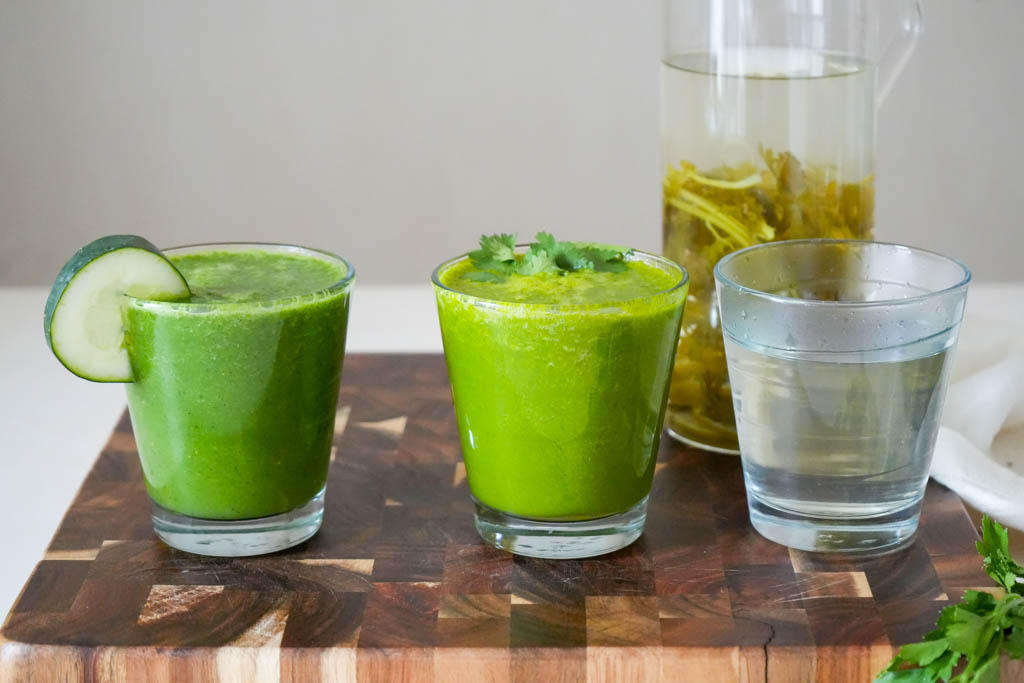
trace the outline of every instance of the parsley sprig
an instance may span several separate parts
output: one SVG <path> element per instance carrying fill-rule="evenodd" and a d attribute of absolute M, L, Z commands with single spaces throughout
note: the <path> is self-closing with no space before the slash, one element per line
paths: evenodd
<path fill-rule="evenodd" d="M 618 272 L 626 270 L 624 259 L 632 250 L 594 244 L 556 241 L 550 233 L 540 232 L 524 254 L 515 254 L 516 235 L 505 234 L 485 235 L 480 237 L 480 249 L 470 252 L 469 257 L 477 270 L 468 274 L 467 278 L 482 281 L 501 282 L 508 275 L 533 275 L 544 273 L 560 275 L 583 270 Z"/>
<path fill-rule="evenodd" d="M 926 635 L 923 642 L 904 646 L 886 669 L 876 678 L 876 683 L 936 683 L 941 680 L 950 683 L 997 683 L 1000 679 L 1000 659 L 1002 652 L 1015 659 L 1024 659 L 1024 567 L 1014 561 L 1009 551 L 1008 535 L 1005 529 L 985 515 L 982 526 L 982 540 L 975 545 L 983 558 L 986 571 L 1005 593 L 999 600 L 990 592 L 971 590 L 965 592 L 963 602 L 943 609 L 937 623 L 938 628 Z"/>

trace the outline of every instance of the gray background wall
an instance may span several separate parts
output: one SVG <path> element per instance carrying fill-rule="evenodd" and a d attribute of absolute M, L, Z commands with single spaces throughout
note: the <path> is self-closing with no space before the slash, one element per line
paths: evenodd
<path fill-rule="evenodd" d="M 355 262 L 362 282 L 422 282 L 440 259 L 469 248 L 481 232 L 550 230 L 567 237 L 605 240 L 655 250 L 660 247 L 658 134 L 657 5 L 651 0 L 338 0 L 331 2 L 72 0 L 0 0 L 0 284 L 47 284 L 65 259 L 82 243 L 107 232 L 137 232 L 164 246 L 199 241 L 253 239 L 304 243 L 340 252 Z M 1024 280 L 1024 143 L 1018 131 L 1024 116 L 1024 3 L 1014 0 L 925 0 L 927 26 L 915 56 L 880 114 L 877 237 L 926 246 L 962 257 L 982 280 Z"/>

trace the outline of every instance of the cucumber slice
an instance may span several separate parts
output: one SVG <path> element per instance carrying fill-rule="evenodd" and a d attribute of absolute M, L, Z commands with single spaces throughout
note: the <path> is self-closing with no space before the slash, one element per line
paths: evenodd
<path fill-rule="evenodd" d="M 132 378 L 128 355 L 123 345 L 124 332 L 121 312 L 125 294 L 143 298 L 172 301 L 186 298 L 191 294 L 183 276 L 155 246 L 143 238 L 131 235 L 112 235 L 95 240 L 78 251 L 59 272 L 45 306 L 44 317 L 44 334 L 53 353 L 68 370 L 85 379 L 100 382 L 129 382 Z"/>

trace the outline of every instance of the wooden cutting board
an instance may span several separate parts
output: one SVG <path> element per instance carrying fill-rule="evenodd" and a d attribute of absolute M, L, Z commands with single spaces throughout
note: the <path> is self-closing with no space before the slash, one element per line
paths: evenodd
<path fill-rule="evenodd" d="M 663 439 L 646 532 L 630 547 L 607 557 L 576 561 L 548 561 L 516 557 L 484 546 L 476 536 L 443 359 L 439 356 L 351 355 L 346 359 L 323 527 L 316 537 L 291 551 L 249 559 L 205 558 L 173 550 L 154 538 L 130 422 L 122 418 L 0 631 L 0 680 L 177 681 L 335 680 L 342 681 L 815 681 L 864 683 L 886 665 L 896 645 L 916 640 L 932 628 L 939 611 L 966 588 L 992 586 L 973 547 L 977 535 L 956 494 L 930 483 L 918 538 L 909 549 L 871 561 L 828 559 L 790 550 L 762 539 L 749 525 L 739 458 L 697 452 Z M 1004 681 L 1024 679 L 1018 667 Z"/>

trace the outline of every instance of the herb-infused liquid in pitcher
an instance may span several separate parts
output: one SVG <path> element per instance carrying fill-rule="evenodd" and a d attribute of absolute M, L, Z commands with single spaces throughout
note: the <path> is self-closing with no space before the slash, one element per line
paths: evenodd
<path fill-rule="evenodd" d="M 849 55 L 809 49 L 748 47 L 707 52 L 689 52 L 668 57 L 662 64 L 663 210 L 663 253 L 690 270 L 691 283 L 671 385 L 666 424 L 675 436 L 705 447 L 732 452 L 738 449 L 732 399 L 714 291 L 713 266 L 727 253 L 762 242 L 815 237 L 871 239 L 873 227 L 874 184 L 875 68 L 869 63 Z"/>

